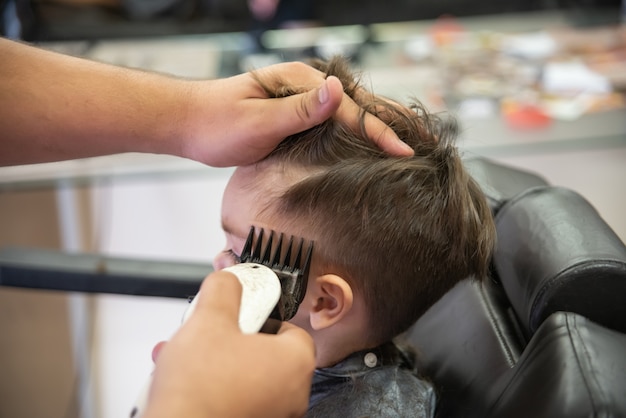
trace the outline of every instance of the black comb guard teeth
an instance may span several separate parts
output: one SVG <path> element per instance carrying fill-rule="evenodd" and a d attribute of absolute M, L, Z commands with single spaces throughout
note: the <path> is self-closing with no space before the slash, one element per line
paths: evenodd
<path fill-rule="evenodd" d="M 309 272 L 314 242 L 310 241 L 303 259 L 303 251 L 305 244 L 303 237 L 299 239 L 298 247 L 294 254 L 294 243 L 297 239 L 291 236 L 288 243 L 284 246 L 284 234 L 278 234 L 278 242 L 274 244 L 276 234 L 273 230 L 269 232 L 269 236 L 264 244 L 265 229 L 260 229 L 257 238 L 256 228 L 252 225 L 240 257 L 241 263 L 252 263 L 261 264 L 272 269 L 279 279 L 282 287 L 282 296 L 270 317 L 284 322 L 290 320 L 295 314 L 306 293 Z"/>

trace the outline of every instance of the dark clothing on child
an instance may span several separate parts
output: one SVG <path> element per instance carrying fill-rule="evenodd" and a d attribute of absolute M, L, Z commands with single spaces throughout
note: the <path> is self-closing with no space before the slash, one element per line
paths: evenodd
<path fill-rule="evenodd" d="M 354 353 L 335 366 L 315 370 L 307 418 L 337 417 L 344 418 L 360 418 L 364 417 L 377 418 L 434 417 L 436 398 L 432 384 L 419 378 L 411 359 L 393 343 L 388 343 L 373 349 Z"/>

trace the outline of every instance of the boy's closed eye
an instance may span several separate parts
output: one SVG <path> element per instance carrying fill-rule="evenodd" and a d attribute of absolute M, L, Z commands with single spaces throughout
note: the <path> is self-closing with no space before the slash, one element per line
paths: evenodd
<path fill-rule="evenodd" d="M 213 267 L 214 265 L 215 270 L 221 270 L 227 267 L 237 264 L 241 262 L 240 256 L 235 253 L 232 249 L 226 249 L 218 254 L 215 258 L 213 262 Z"/>
<path fill-rule="evenodd" d="M 232 249 L 229 249 L 224 251 L 229 258 L 235 262 L 233 263 L 240 263 L 241 261 L 241 256 L 236 254 Z"/>

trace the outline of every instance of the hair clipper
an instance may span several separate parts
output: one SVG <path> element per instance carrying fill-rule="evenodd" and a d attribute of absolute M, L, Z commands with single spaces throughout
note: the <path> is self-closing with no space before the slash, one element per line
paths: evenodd
<path fill-rule="evenodd" d="M 224 269 L 236 275 L 242 286 L 242 295 L 239 316 L 239 327 L 243 333 L 250 334 L 259 332 L 268 333 L 277 333 L 282 322 L 293 318 L 306 292 L 309 270 L 313 247 L 313 241 L 309 244 L 303 259 L 304 239 L 300 239 L 297 251 L 293 251 L 294 237 L 292 236 L 283 251 L 283 234 L 279 235 L 274 250 L 274 231 L 270 232 L 267 242 L 263 243 L 264 230 L 261 229 L 255 244 L 255 228 L 252 226 L 237 264 Z M 147 403 L 151 379 L 144 386 L 136 404 L 130 414 L 130 418 L 138 418 L 142 416 Z M 197 298 L 193 298 L 183 316 L 182 324 L 195 312 Z"/>

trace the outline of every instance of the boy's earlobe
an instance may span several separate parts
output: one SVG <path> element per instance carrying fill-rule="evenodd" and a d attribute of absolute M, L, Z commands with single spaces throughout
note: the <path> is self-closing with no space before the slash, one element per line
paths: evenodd
<path fill-rule="evenodd" d="M 311 293 L 314 298 L 313 306 L 310 312 L 310 324 L 313 330 L 319 330 L 327 328 L 339 322 L 352 309 L 353 303 L 353 294 L 351 286 L 341 277 L 333 274 L 326 274 L 315 278 L 315 282 Z"/>

